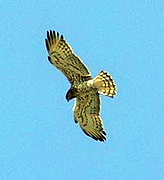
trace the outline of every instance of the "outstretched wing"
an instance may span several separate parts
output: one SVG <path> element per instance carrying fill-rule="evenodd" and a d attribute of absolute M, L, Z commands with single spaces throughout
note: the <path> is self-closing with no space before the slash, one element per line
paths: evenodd
<path fill-rule="evenodd" d="M 91 137 L 96 140 L 103 141 L 107 140 L 106 139 L 106 134 L 104 130 L 103 123 L 103 122 L 100 116 L 100 97 L 98 93 L 93 89 L 94 90 L 90 90 L 88 93 L 80 95 L 81 96 L 76 97 L 76 101 L 74 107 L 74 116 L 76 124 L 78 121 L 80 125 L 85 134 Z"/>
<path fill-rule="evenodd" d="M 80 58 L 81 57 L 76 56 L 73 51 L 69 44 L 66 42 L 62 34 L 60 37 L 59 33 L 55 33 L 55 31 L 51 31 L 50 29 L 49 33 L 47 30 L 47 35 L 46 44 L 47 50 L 49 54 L 48 58 L 51 63 L 64 73 L 67 78 L 70 82 L 72 84 L 75 86 L 81 82 L 91 79 L 91 74 L 87 67 L 86 66 Z"/>

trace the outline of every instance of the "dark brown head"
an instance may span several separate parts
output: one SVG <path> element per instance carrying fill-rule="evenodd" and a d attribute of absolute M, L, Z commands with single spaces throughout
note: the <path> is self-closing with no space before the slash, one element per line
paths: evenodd
<path fill-rule="evenodd" d="M 74 91 L 70 88 L 67 93 L 66 96 L 67 101 L 71 100 L 71 99 L 75 98 L 75 95 Z"/>

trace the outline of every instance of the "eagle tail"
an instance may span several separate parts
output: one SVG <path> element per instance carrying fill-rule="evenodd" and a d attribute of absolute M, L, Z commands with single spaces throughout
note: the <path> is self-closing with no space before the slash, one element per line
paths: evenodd
<path fill-rule="evenodd" d="M 113 98 L 117 93 L 117 89 L 116 84 L 115 84 L 113 79 L 111 75 L 107 72 L 102 70 L 93 80 L 93 85 L 97 88 L 99 93 Z"/>

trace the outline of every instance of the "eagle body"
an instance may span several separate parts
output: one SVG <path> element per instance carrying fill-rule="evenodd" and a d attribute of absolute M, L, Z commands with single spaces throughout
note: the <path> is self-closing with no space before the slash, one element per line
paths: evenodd
<path fill-rule="evenodd" d="M 47 34 L 47 39 L 45 40 L 47 49 L 49 55 L 48 60 L 66 76 L 68 80 L 71 84 L 70 88 L 66 94 L 67 101 L 75 98 L 75 102 L 73 110 L 74 112 L 74 118 L 75 122 L 80 124 L 80 126 L 84 133 L 96 140 L 101 141 L 106 141 L 106 134 L 104 129 L 103 122 L 100 115 L 100 108 L 101 104 L 100 99 L 100 94 L 103 94 L 109 97 L 114 97 L 117 93 L 117 89 L 113 79 L 111 75 L 107 72 L 102 70 L 95 78 L 92 78 L 91 74 L 89 70 L 81 59 L 75 54 L 70 46 L 66 41 L 62 34 L 60 37 L 59 33 L 50 30 Z"/>
<path fill-rule="evenodd" d="M 77 86 L 76 87 L 72 86 L 71 87 L 68 91 L 66 95 L 66 97 L 67 101 L 68 101 L 76 97 L 79 97 L 80 95 L 88 93 L 90 90 L 94 88 L 92 82 L 92 80 L 87 80 L 89 81 L 85 81 L 81 83 Z"/>

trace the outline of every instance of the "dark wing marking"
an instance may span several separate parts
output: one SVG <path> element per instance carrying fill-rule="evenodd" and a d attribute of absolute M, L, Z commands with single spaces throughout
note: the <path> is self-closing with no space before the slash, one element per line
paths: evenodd
<path fill-rule="evenodd" d="M 75 122 L 79 122 L 80 126 L 85 133 L 86 134 L 96 140 L 103 141 L 107 140 L 106 139 L 106 134 L 104 130 L 103 123 L 103 122 L 100 116 L 100 98 L 98 92 L 97 92 L 93 89 L 94 90 L 90 90 L 87 94 L 83 94 L 77 97 L 76 96 L 76 101 L 74 107 L 74 114 Z"/>
<path fill-rule="evenodd" d="M 91 74 L 87 67 L 86 66 L 80 58 L 81 57 L 76 56 L 73 51 L 69 44 L 65 41 L 63 35 L 60 36 L 58 32 L 56 34 L 55 31 L 50 31 L 48 32 L 47 30 L 47 39 L 45 40 L 48 53 L 49 53 L 49 57 L 48 58 L 51 63 L 64 73 L 67 78 L 70 82 L 72 84 L 75 86 L 81 82 L 91 79 Z"/>

